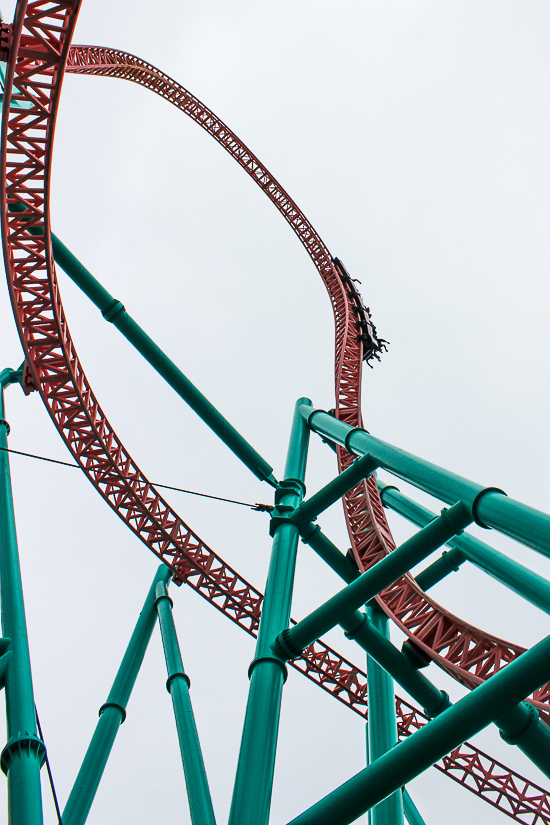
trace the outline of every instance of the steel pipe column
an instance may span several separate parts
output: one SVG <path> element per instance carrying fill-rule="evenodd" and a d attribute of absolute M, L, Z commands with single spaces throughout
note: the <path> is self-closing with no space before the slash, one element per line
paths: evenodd
<path fill-rule="evenodd" d="M 71 279 L 101 311 L 104 318 L 115 326 L 137 350 L 221 440 L 258 478 L 276 486 L 272 468 L 192 383 L 133 319 L 126 311 L 124 305 L 110 294 L 59 239 L 52 232 L 52 248 L 55 260 Z"/>
<path fill-rule="evenodd" d="M 369 707 L 369 716 L 367 729 L 368 743 L 367 751 L 369 764 L 393 748 L 398 742 L 395 709 L 395 697 L 392 677 L 371 656 L 367 656 L 367 676 Z M 404 810 L 401 787 L 371 809 L 370 816 L 370 825 L 404 825 Z M 379 609 L 367 607 L 367 618 L 385 638 L 390 642 L 388 617 Z"/>
<path fill-rule="evenodd" d="M 487 487 L 471 481 L 374 437 L 362 428 L 355 428 L 335 418 L 323 411 L 304 405 L 301 412 L 311 429 L 343 446 L 348 452 L 360 455 L 369 455 L 378 465 L 442 501 L 451 504 L 461 500 L 472 509 L 473 520 L 481 526 L 494 528 L 542 554 L 550 557 L 550 515 L 507 497 L 502 490 L 492 487 Z"/>
<path fill-rule="evenodd" d="M 284 479 L 276 493 L 276 508 L 273 512 L 270 533 L 274 538 L 255 655 L 249 670 L 250 686 L 229 821 L 229 825 L 267 825 L 269 819 L 282 690 L 286 675 L 286 665 L 271 651 L 271 644 L 279 632 L 288 627 L 289 621 L 299 532 L 289 516 L 299 504 L 305 492 L 304 479 L 310 431 L 298 411 L 303 399 L 297 402 L 294 414 Z"/>
<path fill-rule="evenodd" d="M 132 691 L 153 631 L 157 616 L 155 607 L 156 587 L 159 582 L 166 583 L 171 579 L 171 570 L 162 564 L 158 569 L 146 598 L 141 612 L 106 702 L 100 709 L 100 717 L 91 741 L 63 812 L 63 825 L 83 825 L 87 818 L 120 726 L 126 717 L 126 707 Z"/>
<path fill-rule="evenodd" d="M 216 825 L 209 787 L 189 693 L 190 678 L 185 674 L 172 612 L 172 601 L 167 592 L 165 582 L 159 582 L 156 587 L 156 597 L 155 602 L 158 615 L 168 675 L 167 690 L 171 694 L 184 772 L 191 819 L 193 825 Z"/>
<path fill-rule="evenodd" d="M 42 825 L 43 815 L 40 781 L 40 770 L 45 758 L 45 747 L 37 732 L 36 717 L 23 595 L 13 504 L 7 437 L 10 427 L 5 419 L 4 388 L 19 379 L 15 370 L 7 369 L 0 372 L 0 448 L 0 508 L 0 573 L 2 636 L 10 638 L 12 657 L 5 676 L 7 728 L 8 741 L 1 754 L 0 763 L 8 783 L 8 825 Z"/>
<path fill-rule="evenodd" d="M 406 784 L 460 744 L 516 705 L 550 677 L 550 635 L 527 651 L 440 715 L 292 821 L 292 825 L 349 825 L 366 811 Z"/>

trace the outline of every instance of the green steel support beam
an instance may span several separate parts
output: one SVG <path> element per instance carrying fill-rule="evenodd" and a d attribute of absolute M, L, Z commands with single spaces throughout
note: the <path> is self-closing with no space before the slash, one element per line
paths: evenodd
<path fill-rule="evenodd" d="M 84 825 L 91 807 L 120 726 L 126 718 L 126 707 L 136 680 L 155 625 L 157 615 L 155 607 L 156 587 L 159 582 L 167 583 L 173 575 L 167 566 L 161 565 L 158 569 L 148 593 L 126 651 L 106 702 L 100 709 L 100 717 L 91 741 L 63 812 L 63 825 Z"/>
<path fill-rule="evenodd" d="M 368 763 L 373 762 L 396 746 L 398 741 L 395 708 L 395 697 L 392 677 L 371 657 L 367 655 L 368 719 L 367 733 L 368 739 Z M 371 825 L 403 825 L 404 819 L 403 801 L 401 787 L 393 792 L 371 809 Z M 368 620 L 383 639 L 391 645 L 389 634 L 388 617 L 377 607 L 373 608 L 367 607 Z"/>
<path fill-rule="evenodd" d="M 165 583 L 161 581 L 156 586 L 156 607 L 158 615 L 168 675 L 167 690 L 171 694 L 184 772 L 192 825 L 215 825 L 215 819 L 207 777 L 189 693 L 190 681 L 184 670 L 176 630 L 172 613 L 172 601 L 167 592 Z"/>
<path fill-rule="evenodd" d="M 426 825 L 406 788 L 403 788 L 403 803 L 405 816 L 409 825 Z"/>
<path fill-rule="evenodd" d="M 354 461 L 353 464 L 310 498 L 302 503 L 294 512 L 293 518 L 298 525 L 305 521 L 309 522 L 315 520 L 318 515 L 355 487 L 377 469 L 377 466 L 368 455 Z"/>
<path fill-rule="evenodd" d="M 322 532 L 319 526 L 310 523 L 306 525 L 300 525 L 300 535 L 303 543 L 308 545 L 348 584 L 358 578 L 360 574 L 354 559 L 351 555 L 344 555 Z"/>
<path fill-rule="evenodd" d="M 414 699 L 420 703 L 428 716 L 433 717 L 443 711 L 449 704 L 448 695 L 434 686 L 416 667 L 408 656 L 396 649 L 392 643 L 382 635 L 364 613 L 357 610 L 343 618 L 339 623 L 348 638 L 354 640 L 406 690 Z M 310 525 L 314 528 L 311 534 L 306 533 L 306 537 L 301 540 L 308 544 L 346 581 L 350 582 L 358 578 L 359 572 L 348 556 L 344 556 L 332 542 L 322 533 L 317 525 Z"/>
<path fill-rule="evenodd" d="M 426 591 L 441 581 L 448 575 L 453 572 L 458 572 L 462 564 L 467 560 L 464 554 L 456 547 L 449 551 L 443 551 L 441 557 L 434 562 L 414 577 L 419 587 L 424 591 Z"/>
<path fill-rule="evenodd" d="M 511 590 L 543 611 L 550 615 L 550 582 L 507 556 L 467 533 L 450 539 L 447 543 L 451 550 L 415 577 L 418 584 L 424 589 L 442 578 L 438 573 L 448 570 L 456 569 L 457 565 L 467 560 Z M 393 487 L 384 485 L 379 481 L 382 501 L 385 506 L 399 513 L 420 527 L 426 526 L 435 516 L 430 510 L 414 502 Z"/>
<path fill-rule="evenodd" d="M 289 621 L 299 533 L 289 516 L 299 504 L 305 492 L 304 480 L 309 438 L 309 430 L 299 413 L 299 406 L 305 402 L 301 398 L 295 409 L 285 470 L 285 477 L 275 495 L 276 506 L 270 526 L 273 544 L 255 655 L 249 669 L 250 686 L 229 821 L 229 825 L 267 825 L 270 809 L 282 691 L 286 675 L 286 665 L 271 652 L 271 644 L 279 632 L 288 627 Z"/>
<path fill-rule="evenodd" d="M 463 503 L 459 502 L 449 509 L 442 511 L 441 515 L 346 587 L 294 626 L 281 632 L 272 646 L 273 651 L 283 660 L 297 657 L 306 647 L 364 604 L 447 541 L 452 536 L 462 531 L 472 520 L 470 513 Z"/>
<path fill-rule="evenodd" d="M 78 260 L 62 242 L 52 232 L 52 245 L 55 261 L 98 308 L 105 319 L 114 325 L 150 364 L 207 425 L 258 478 L 276 487 L 277 482 L 273 476 L 273 469 L 206 398 L 130 316 L 121 302 L 114 298 Z"/>
<path fill-rule="evenodd" d="M 8 825 L 42 825 L 43 815 L 40 781 L 40 770 L 45 758 L 45 747 L 38 735 L 21 576 L 13 503 L 7 437 L 10 427 L 5 419 L 4 388 L 18 380 L 18 372 L 6 368 L 0 374 L 0 446 L 4 448 L 0 452 L 0 582 L 3 637 L 11 639 L 11 658 L 5 676 L 7 729 L 8 741 L 1 754 L 0 765 L 7 777 L 8 791 Z"/>
<path fill-rule="evenodd" d="M 367 652 L 369 662 L 375 662 L 378 669 L 381 668 L 404 688 L 410 696 L 422 706 L 427 716 L 435 717 L 445 710 L 450 704 L 449 698 L 446 692 L 440 690 L 418 670 L 409 657 L 399 650 L 391 643 L 384 619 L 378 616 L 379 610 L 368 608 L 367 614 L 357 611 L 341 620 L 339 624 L 344 628 L 346 637 L 355 641 Z M 395 716 L 395 705 L 392 710 Z"/>
<path fill-rule="evenodd" d="M 433 720 L 292 821 L 292 825 L 348 825 L 399 788 L 405 785 L 444 756 L 516 705 L 550 679 L 550 635 L 519 657 Z"/>
<path fill-rule="evenodd" d="M 437 689 L 424 675 L 420 673 L 409 657 L 395 648 L 391 642 L 382 635 L 364 613 L 357 610 L 343 617 L 338 624 L 344 629 L 347 637 L 355 641 L 375 660 L 415 699 L 421 704 L 427 715 L 431 717 L 439 714 L 449 705 L 449 699 L 446 693 Z M 301 531 L 302 541 L 312 547 L 325 562 L 342 578 L 349 583 L 357 579 L 359 575 L 356 565 L 349 556 L 345 556 L 321 531 L 318 525 L 310 524 Z"/>
<path fill-rule="evenodd" d="M 363 613 L 356 611 L 342 618 L 339 623 L 344 629 L 348 638 L 354 640 L 423 707 L 428 716 L 433 717 L 438 715 L 449 706 L 449 699 L 445 691 L 440 691 L 422 674 L 418 672 L 416 664 L 407 653 L 408 647 L 406 642 L 401 653 L 378 631 Z M 540 719 L 534 707 L 528 704 L 521 704 L 503 714 L 497 721 L 501 736 L 508 744 L 517 745 L 546 775 L 550 777 L 550 731 Z M 310 525 L 312 529 L 303 540 L 315 549 L 317 544 L 321 556 L 345 581 L 355 581 L 359 575 L 357 569 L 353 570 L 350 559 L 342 554 L 334 544 L 322 534 L 318 526 Z M 435 517 L 430 513 L 424 524 L 433 523 Z"/>
<path fill-rule="evenodd" d="M 359 455 L 369 454 L 378 465 L 442 501 L 451 504 L 461 500 L 472 512 L 473 520 L 481 526 L 494 528 L 546 556 L 550 556 L 550 515 L 544 513 L 507 497 L 503 491 L 493 487 L 486 487 L 463 478 L 378 439 L 360 428 L 354 428 L 323 411 L 304 404 L 301 412 L 311 429 L 319 434 L 336 442 L 350 452 Z"/>
<path fill-rule="evenodd" d="M 433 717 L 443 711 L 449 704 L 449 697 L 445 692 L 438 689 L 420 672 L 408 656 L 396 649 L 389 639 L 385 638 L 369 620 L 365 614 L 357 610 L 341 619 L 339 623 L 348 638 L 354 640 L 406 690 L 414 699 L 420 703 L 428 716 Z M 310 545 L 336 573 L 348 583 L 358 578 L 360 573 L 351 558 L 342 554 L 338 549 L 321 531 L 318 525 L 310 524 L 301 531 L 302 541 Z"/>

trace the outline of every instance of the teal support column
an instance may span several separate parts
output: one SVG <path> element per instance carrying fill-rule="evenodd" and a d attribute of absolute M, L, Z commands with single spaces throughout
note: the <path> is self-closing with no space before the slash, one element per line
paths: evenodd
<path fill-rule="evenodd" d="M 472 520 L 469 509 L 459 502 L 448 510 L 443 510 L 441 515 L 356 579 L 350 584 L 294 626 L 281 632 L 271 647 L 279 658 L 286 659 L 297 658 L 302 650 L 376 595 L 453 536 L 462 531 Z"/>
<path fill-rule="evenodd" d="M 374 761 L 397 745 L 397 731 L 394 688 L 391 676 L 371 657 L 367 655 L 368 715 L 368 755 L 369 763 Z M 371 825 L 404 825 L 404 811 L 401 787 L 371 809 Z M 368 619 L 386 640 L 390 642 L 388 619 L 380 609 L 367 607 Z"/>
<path fill-rule="evenodd" d="M 362 428 L 354 428 L 323 411 L 304 404 L 301 412 L 311 429 L 321 435 L 343 446 L 351 453 L 370 456 L 378 465 L 448 504 L 453 504 L 460 500 L 471 509 L 473 520 L 481 526 L 494 528 L 540 553 L 550 557 L 550 515 L 507 497 L 503 491 L 494 487 L 486 487 L 457 475 L 372 436 Z"/>
<path fill-rule="evenodd" d="M 255 655 L 249 669 L 250 685 L 229 821 L 229 825 L 267 825 L 270 809 L 282 690 L 286 675 L 286 665 L 271 652 L 271 644 L 279 632 L 288 627 L 289 621 L 299 533 L 289 516 L 299 504 L 305 492 L 304 480 L 309 438 L 309 430 L 298 411 L 301 401 L 296 404 L 285 470 L 285 478 L 276 493 L 276 508 L 273 512 L 270 528 L 273 543 Z"/>
<path fill-rule="evenodd" d="M 408 692 L 411 697 L 420 704 L 427 716 L 436 717 L 450 705 L 449 697 L 445 691 L 441 691 L 419 671 L 416 656 L 408 654 L 409 646 L 405 644 L 402 652 L 391 643 L 386 627 L 381 632 L 377 623 L 384 623 L 383 618 L 377 616 L 378 621 L 374 621 L 369 618 L 375 611 L 367 610 L 367 614 L 357 611 L 341 620 L 339 624 L 345 631 L 346 637 L 357 642 L 366 652 L 371 660 L 375 662 Z"/>
<path fill-rule="evenodd" d="M 360 573 L 356 563 L 351 554 L 345 556 L 322 532 L 319 526 L 309 523 L 304 529 L 300 525 L 300 533 L 302 542 L 310 546 L 346 583 L 350 583 L 359 577 Z"/>
<path fill-rule="evenodd" d="M 0 446 L 4 448 L 0 452 L 0 573 L 2 635 L 11 639 L 11 659 L 5 675 L 6 707 L 8 741 L 1 754 L 0 765 L 7 777 L 8 789 L 8 825 L 42 825 L 43 819 L 40 779 L 40 769 L 45 759 L 45 748 L 37 732 L 35 708 L 22 585 L 13 504 L 7 437 L 10 428 L 5 418 L 4 387 L 18 380 L 15 371 L 6 369 L 0 373 Z"/>
<path fill-rule="evenodd" d="M 432 717 L 437 715 L 449 706 L 449 696 L 444 692 L 439 690 L 418 670 L 418 666 L 405 653 L 398 650 L 368 619 L 365 613 L 356 610 L 340 619 L 339 624 L 344 629 L 346 637 L 355 641 L 405 689 L 413 698 L 419 702 L 428 716 Z M 328 565 L 347 582 L 355 581 L 360 575 L 357 567 L 350 557 L 343 554 L 337 548 L 321 531 L 318 525 L 310 525 L 304 530 L 300 530 L 303 542 L 309 544 Z"/>
<path fill-rule="evenodd" d="M 362 771 L 292 821 L 292 825 L 348 825 L 399 788 L 405 785 L 456 747 L 511 709 L 550 679 L 550 637 L 547 637 L 513 661 L 425 726 L 375 761 Z"/>
<path fill-rule="evenodd" d="M 150 588 L 126 651 L 106 702 L 99 711 L 100 717 L 91 741 L 63 812 L 63 825 L 84 825 L 91 807 L 120 726 L 126 718 L 126 707 L 132 691 L 153 631 L 157 617 L 155 606 L 156 587 L 159 582 L 167 583 L 173 575 L 167 566 L 161 565 L 158 569 Z"/>
<path fill-rule="evenodd" d="M 209 787 L 189 693 L 190 681 L 184 670 L 176 630 L 172 613 L 172 601 L 168 595 L 164 581 L 156 585 L 156 605 L 164 650 L 168 676 L 166 688 L 171 694 L 184 773 L 192 825 L 216 825 Z"/>
<path fill-rule="evenodd" d="M 349 467 L 310 498 L 302 503 L 294 512 L 293 518 L 299 526 L 304 522 L 312 521 L 319 515 L 348 492 L 354 488 L 363 480 L 367 478 L 377 469 L 377 465 L 368 454 L 353 462 Z"/>
<path fill-rule="evenodd" d="M 272 468 L 192 383 L 132 318 L 126 311 L 124 305 L 110 294 L 78 260 L 62 242 L 52 232 L 52 245 L 55 261 L 73 281 L 101 311 L 104 318 L 113 324 L 175 391 L 232 451 L 258 478 L 276 486 Z"/>
<path fill-rule="evenodd" d="M 468 561 L 532 604 L 550 615 L 550 582 L 504 554 L 471 535 L 465 533 L 450 539 L 445 543 L 452 549 L 415 577 L 418 584 L 424 589 L 436 583 L 464 562 Z M 435 516 L 429 509 L 413 501 L 392 486 L 378 482 L 383 504 L 421 527 L 429 523 Z"/>
<path fill-rule="evenodd" d="M 426 825 L 406 788 L 403 788 L 403 803 L 405 816 L 409 825 Z"/>

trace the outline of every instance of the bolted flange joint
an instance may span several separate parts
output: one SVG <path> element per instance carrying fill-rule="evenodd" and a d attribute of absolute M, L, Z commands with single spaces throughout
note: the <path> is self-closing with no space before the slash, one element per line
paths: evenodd
<path fill-rule="evenodd" d="M 289 505 L 278 505 L 272 510 L 269 528 L 269 535 L 273 538 L 276 530 L 280 525 L 285 523 L 294 524 L 291 515 L 294 511 L 293 507 Z"/>
<path fill-rule="evenodd" d="M 248 670 L 248 678 L 250 679 L 255 668 L 262 663 L 267 662 L 272 662 L 278 666 L 281 670 L 283 675 L 283 683 L 286 682 L 288 675 L 288 671 L 284 660 L 277 656 L 262 656 L 254 659 L 250 664 Z"/>
<path fill-rule="evenodd" d="M 473 516 L 466 504 L 461 501 L 459 501 L 450 508 L 442 508 L 440 515 L 441 519 L 449 523 L 453 530 L 455 535 L 460 535 L 464 532 L 465 526 L 471 523 Z"/>
<path fill-rule="evenodd" d="M 0 768 L 6 776 L 14 763 L 19 759 L 35 757 L 41 768 L 46 759 L 46 749 L 42 740 L 35 734 L 30 734 L 27 730 L 23 733 L 19 732 L 16 736 L 12 736 L 0 754 Z"/>
<path fill-rule="evenodd" d="M 284 497 L 289 494 L 294 494 L 301 497 L 305 495 L 306 489 L 305 485 L 301 480 L 292 478 L 281 480 L 275 492 L 275 506 L 279 505 Z"/>
<path fill-rule="evenodd" d="M 171 686 L 174 681 L 179 678 L 183 678 L 187 685 L 188 690 L 191 684 L 190 679 L 187 674 L 183 671 L 178 671 L 171 674 L 168 678 L 166 682 L 166 688 L 169 693 L 171 693 Z"/>
<path fill-rule="evenodd" d="M 474 521 L 477 525 L 485 529 L 491 529 L 488 525 L 481 521 L 478 515 L 478 508 L 482 498 L 488 494 L 497 493 L 507 497 L 507 493 L 501 489 L 496 487 L 487 487 L 480 491 L 476 496 L 472 504 L 471 508 Z"/>
<path fill-rule="evenodd" d="M 280 633 L 271 645 L 271 648 L 277 657 L 284 661 L 297 658 L 303 651 L 294 645 L 289 637 L 290 629 L 286 628 Z"/>
<path fill-rule="evenodd" d="M 121 314 L 126 311 L 124 305 L 118 299 L 113 299 L 113 301 L 108 308 L 102 311 L 102 315 L 106 321 L 113 323 L 116 318 Z"/>
<path fill-rule="evenodd" d="M 0 419 L 0 426 L 4 427 L 6 431 L 6 435 L 10 435 L 11 429 L 9 423 L 4 419 Z"/>
<path fill-rule="evenodd" d="M 538 722 L 540 717 L 536 708 L 529 703 L 523 702 L 514 710 L 521 710 L 521 723 L 512 730 L 510 724 L 505 724 L 504 719 L 500 718 L 496 720 L 496 725 L 500 727 L 500 736 L 507 744 L 514 745 L 518 745 L 525 736 Z"/>
<path fill-rule="evenodd" d="M 107 702 L 102 705 L 99 710 L 98 715 L 100 718 L 106 709 L 110 708 L 118 710 L 121 716 L 120 724 L 122 725 L 125 721 L 127 716 L 126 709 L 121 705 L 115 702 Z"/>

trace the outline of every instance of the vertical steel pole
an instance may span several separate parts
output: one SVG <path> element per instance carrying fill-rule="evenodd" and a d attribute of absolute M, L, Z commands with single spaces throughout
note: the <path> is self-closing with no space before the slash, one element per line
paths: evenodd
<path fill-rule="evenodd" d="M 14 370 L 4 370 L 0 375 L 0 446 L 5 449 L 0 450 L 0 571 L 2 636 L 11 638 L 12 657 L 6 673 L 6 708 L 8 741 L 1 754 L 0 765 L 7 777 L 8 787 L 8 822 L 12 825 L 41 825 L 43 818 L 40 779 L 40 769 L 45 759 L 45 747 L 37 733 L 35 709 L 27 632 L 12 495 L 7 438 L 9 427 L 5 419 L 4 387 L 16 380 Z"/>
<path fill-rule="evenodd" d="M 271 644 L 282 630 L 288 628 L 299 534 L 296 525 L 287 517 L 300 503 L 305 492 L 304 479 L 310 430 L 299 412 L 299 406 L 305 402 L 301 398 L 296 404 L 285 470 L 285 477 L 276 492 L 276 508 L 273 512 L 270 532 L 273 538 L 272 552 L 263 605 L 255 656 L 249 668 L 250 686 L 229 821 L 229 825 L 267 825 L 270 809 L 282 690 L 286 675 L 286 665 L 271 651 Z"/>
<path fill-rule="evenodd" d="M 405 816 L 409 825 L 425 825 L 424 821 L 406 788 L 403 788 L 403 803 Z"/>
<path fill-rule="evenodd" d="M 189 693 L 190 681 L 184 670 L 176 630 L 172 613 L 172 601 L 167 593 L 165 584 L 161 581 L 156 588 L 156 598 L 155 602 L 158 615 L 168 675 L 167 690 L 171 694 L 184 772 L 192 825 L 216 825 L 209 787 Z"/>
<path fill-rule="evenodd" d="M 397 731 L 393 679 L 372 657 L 367 656 L 368 709 L 369 716 L 368 729 L 368 756 L 370 764 L 397 744 Z M 371 809 L 370 822 L 374 825 L 404 825 L 404 814 L 402 793 L 400 788 Z M 367 613 L 374 626 L 389 640 L 388 617 L 378 608 L 367 607 Z"/>
<path fill-rule="evenodd" d="M 63 825 L 83 825 L 87 818 L 120 726 L 126 717 L 126 707 L 138 674 L 154 628 L 157 616 L 155 607 L 156 587 L 159 582 L 165 583 L 169 581 L 172 574 L 168 567 L 161 565 L 157 571 L 106 702 L 100 709 L 100 717 L 91 741 L 63 812 Z"/>

